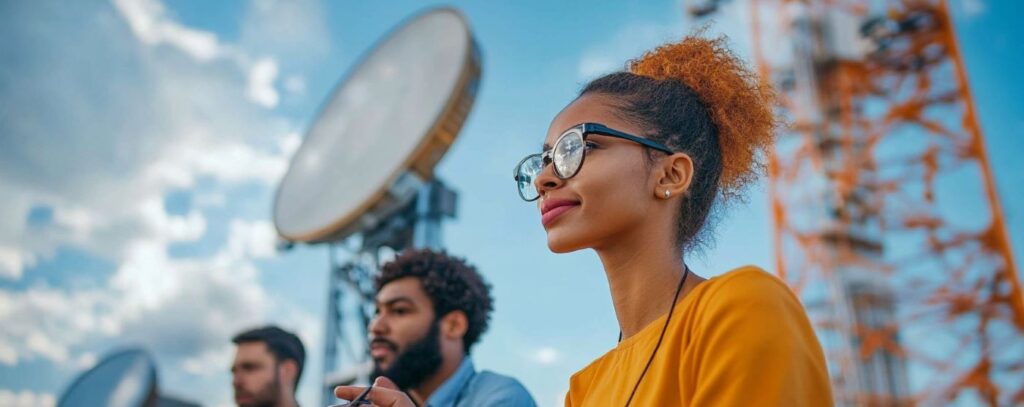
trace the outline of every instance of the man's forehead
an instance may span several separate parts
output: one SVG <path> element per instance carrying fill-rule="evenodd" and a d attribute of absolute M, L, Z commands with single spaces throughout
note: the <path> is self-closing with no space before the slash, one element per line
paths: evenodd
<path fill-rule="evenodd" d="M 418 278 L 412 277 L 404 277 L 390 282 L 381 287 L 376 297 L 377 305 L 382 305 L 402 300 L 406 300 L 416 303 L 430 302 Z"/>

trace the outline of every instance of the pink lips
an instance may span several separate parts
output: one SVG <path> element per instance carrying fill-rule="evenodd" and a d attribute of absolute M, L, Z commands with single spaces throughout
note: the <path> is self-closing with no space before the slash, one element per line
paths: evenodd
<path fill-rule="evenodd" d="M 541 210 L 542 219 L 542 224 L 546 226 L 553 222 L 557 218 L 564 213 L 574 208 L 578 207 L 581 204 L 577 201 L 554 199 L 544 200 Z"/>

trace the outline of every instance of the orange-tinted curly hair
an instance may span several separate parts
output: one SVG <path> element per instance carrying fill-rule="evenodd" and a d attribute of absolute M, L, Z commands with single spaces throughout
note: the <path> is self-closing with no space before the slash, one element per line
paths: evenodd
<path fill-rule="evenodd" d="M 709 111 L 718 131 L 718 140 L 722 156 L 723 166 L 720 183 L 723 193 L 737 192 L 755 179 L 763 166 L 761 158 L 773 142 L 776 119 L 773 111 L 774 95 L 771 87 L 766 84 L 726 47 L 725 38 L 709 39 L 690 36 L 680 42 L 663 45 L 647 53 L 639 59 L 630 61 L 628 70 L 635 74 L 659 80 L 678 80 L 693 90 Z"/>
<path fill-rule="evenodd" d="M 626 71 L 612 73 L 596 79 L 584 87 L 580 95 L 591 93 L 606 95 L 619 105 L 622 116 L 651 132 L 643 136 L 662 142 L 676 151 L 687 153 L 694 162 L 694 178 L 681 208 L 677 237 L 681 246 L 686 247 L 701 243 L 697 236 L 702 231 L 716 200 L 720 197 L 729 200 L 742 197 L 742 191 L 764 171 L 763 158 L 774 140 L 775 130 L 779 123 L 774 111 L 774 91 L 727 48 L 725 38 L 708 39 L 693 34 L 680 41 L 662 45 L 629 62 Z"/>

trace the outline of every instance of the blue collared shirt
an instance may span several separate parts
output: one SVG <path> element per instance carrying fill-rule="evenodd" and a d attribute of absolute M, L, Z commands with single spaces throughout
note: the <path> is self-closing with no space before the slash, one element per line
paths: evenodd
<path fill-rule="evenodd" d="M 536 404 L 527 390 L 516 379 L 487 371 L 476 372 L 471 358 L 467 355 L 453 375 L 446 380 L 428 399 L 425 407 L 483 407 L 492 406 L 535 407 Z"/>

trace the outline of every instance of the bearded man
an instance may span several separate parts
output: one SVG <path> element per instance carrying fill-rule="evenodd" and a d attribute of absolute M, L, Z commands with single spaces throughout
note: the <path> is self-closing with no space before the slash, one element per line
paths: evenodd
<path fill-rule="evenodd" d="M 469 353 L 487 329 L 493 304 L 489 288 L 475 268 L 460 259 L 429 250 L 408 250 L 398 255 L 395 260 L 384 265 L 375 282 L 377 293 L 375 301 L 377 312 L 369 327 L 371 356 L 375 364 L 374 377 L 386 377 L 403 390 L 420 406 L 437 407 L 495 406 L 534 407 L 535 403 L 526 389 L 515 379 L 487 371 L 476 371 Z"/>

